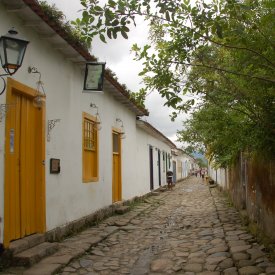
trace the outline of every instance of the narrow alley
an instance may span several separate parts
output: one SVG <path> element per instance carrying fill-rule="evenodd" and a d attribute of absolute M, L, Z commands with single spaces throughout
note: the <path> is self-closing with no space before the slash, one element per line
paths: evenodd
<path fill-rule="evenodd" d="M 99 242 L 81 257 L 71 262 L 58 274 L 62 275 L 75 274 L 130 274 L 134 275 L 149 274 L 233 274 L 275 274 L 275 264 L 271 262 L 263 251 L 263 247 L 257 243 L 253 237 L 243 227 L 238 213 L 214 187 L 210 189 L 201 179 L 193 177 L 176 185 L 173 190 L 161 193 L 157 196 L 150 196 L 145 203 L 141 203 L 133 207 L 133 209 L 124 215 L 111 217 L 99 224 L 98 229 L 103 231 L 107 229 L 113 233 Z M 89 229 L 80 236 L 89 236 Z M 80 237 L 76 236 L 74 242 Z"/>

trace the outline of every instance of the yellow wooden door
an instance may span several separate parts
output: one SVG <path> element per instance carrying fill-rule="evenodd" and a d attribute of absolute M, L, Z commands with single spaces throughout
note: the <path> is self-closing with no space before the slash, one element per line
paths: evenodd
<path fill-rule="evenodd" d="M 5 216 L 4 231 L 4 244 L 7 248 L 10 241 L 24 237 L 24 236 L 39 232 L 45 232 L 45 182 L 44 159 L 45 155 L 44 108 L 35 108 L 33 104 L 33 97 L 36 91 L 11 79 L 8 79 L 7 94 L 7 103 L 12 104 L 6 117 L 6 134 L 5 157 L 5 199 L 4 208 Z"/>
<path fill-rule="evenodd" d="M 113 132 L 112 136 L 113 142 L 113 175 L 112 192 L 113 202 L 121 201 L 122 196 L 121 195 L 121 147 L 120 134 L 116 132 Z"/>

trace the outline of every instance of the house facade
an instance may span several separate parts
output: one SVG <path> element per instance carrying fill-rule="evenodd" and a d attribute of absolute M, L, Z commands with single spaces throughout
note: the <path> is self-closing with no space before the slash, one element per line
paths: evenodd
<path fill-rule="evenodd" d="M 192 171 L 198 169 L 198 166 L 194 158 L 185 153 L 182 149 L 177 148 L 174 150 L 172 150 L 174 174 L 177 177 L 174 177 L 174 182 L 179 181 L 191 175 Z"/>
<path fill-rule="evenodd" d="M 172 169 L 172 149 L 176 149 L 176 145 L 160 132 L 150 124 L 143 120 L 138 119 L 137 122 L 138 131 L 137 136 L 139 140 L 137 144 L 139 148 L 136 153 L 138 159 L 137 163 L 143 164 L 144 168 L 144 173 L 138 175 L 138 177 L 142 177 L 139 181 L 145 182 L 149 177 L 150 189 L 151 191 L 167 184 L 167 178 L 166 174 L 168 170 Z M 148 161 L 144 161 L 144 155 L 148 154 Z M 146 152 L 142 151 L 146 150 Z"/>
<path fill-rule="evenodd" d="M 171 165 L 173 143 L 150 124 L 137 118 L 148 116 L 148 111 L 136 103 L 108 70 L 105 74 L 103 92 L 88 93 L 83 91 L 84 67 L 86 62 L 96 60 L 83 47 L 68 40 L 61 28 L 53 24 L 35 0 L 1 0 L 0 5 L 0 33 L 5 35 L 11 27 L 15 27 L 20 35 L 30 41 L 25 56 L 22 67 L 11 77 L 6 78 L 7 87 L 4 94 L 0 96 L 1 111 L 0 136 L 0 242 L 7 248 L 11 241 L 36 233 L 44 233 L 65 225 L 88 215 L 111 204 L 145 194 L 166 184 L 166 172 Z M 38 106 L 34 100 L 39 91 L 45 91 L 45 103 Z"/>

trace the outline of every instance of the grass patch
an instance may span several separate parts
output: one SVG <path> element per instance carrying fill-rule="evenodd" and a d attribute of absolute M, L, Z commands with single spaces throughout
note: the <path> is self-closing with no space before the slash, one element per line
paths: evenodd
<path fill-rule="evenodd" d="M 225 199 L 226 201 L 226 205 L 231 208 L 234 207 L 234 204 L 232 199 L 230 195 L 227 191 L 221 189 L 218 191 L 220 191 L 222 195 Z"/>
<path fill-rule="evenodd" d="M 130 211 L 131 210 L 140 205 L 144 203 L 145 203 L 146 198 L 144 197 L 135 197 L 134 199 L 124 202 L 124 206 L 125 205 L 130 207 Z"/>

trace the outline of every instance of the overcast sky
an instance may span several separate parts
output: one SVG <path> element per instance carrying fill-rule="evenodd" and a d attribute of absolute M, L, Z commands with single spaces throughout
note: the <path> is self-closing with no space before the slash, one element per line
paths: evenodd
<path fill-rule="evenodd" d="M 106 66 L 110 68 L 117 76 L 120 83 L 126 85 L 128 89 L 134 92 L 139 91 L 142 86 L 141 79 L 138 75 L 142 68 L 141 63 L 133 60 L 134 55 L 130 53 L 131 47 L 135 42 L 140 46 L 145 45 L 147 41 L 147 25 L 141 18 L 137 23 L 137 27 L 132 29 L 127 40 L 120 37 L 115 40 L 107 40 L 107 44 L 103 43 L 98 39 L 95 39 L 92 44 L 92 54 L 99 58 L 99 62 L 106 62 Z M 178 117 L 175 122 L 171 122 L 169 115 L 173 111 L 163 105 L 165 101 L 164 101 L 156 91 L 146 97 L 145 105 L 151 114 L 145 119 L 161 132 L 174 142 L 180 147 L 182 146 L 176 142 L 176 131 L 182 128 L 182 122 L 185 118 L 184 114 Z M 47 0 L 48 3 L 52 4 L 54 3 L 66 16 L 66 20 L 71 20 L 81 16 L 81 12 L 79 12 L 82 7 L 80 4 L 80 0 Z"/>

